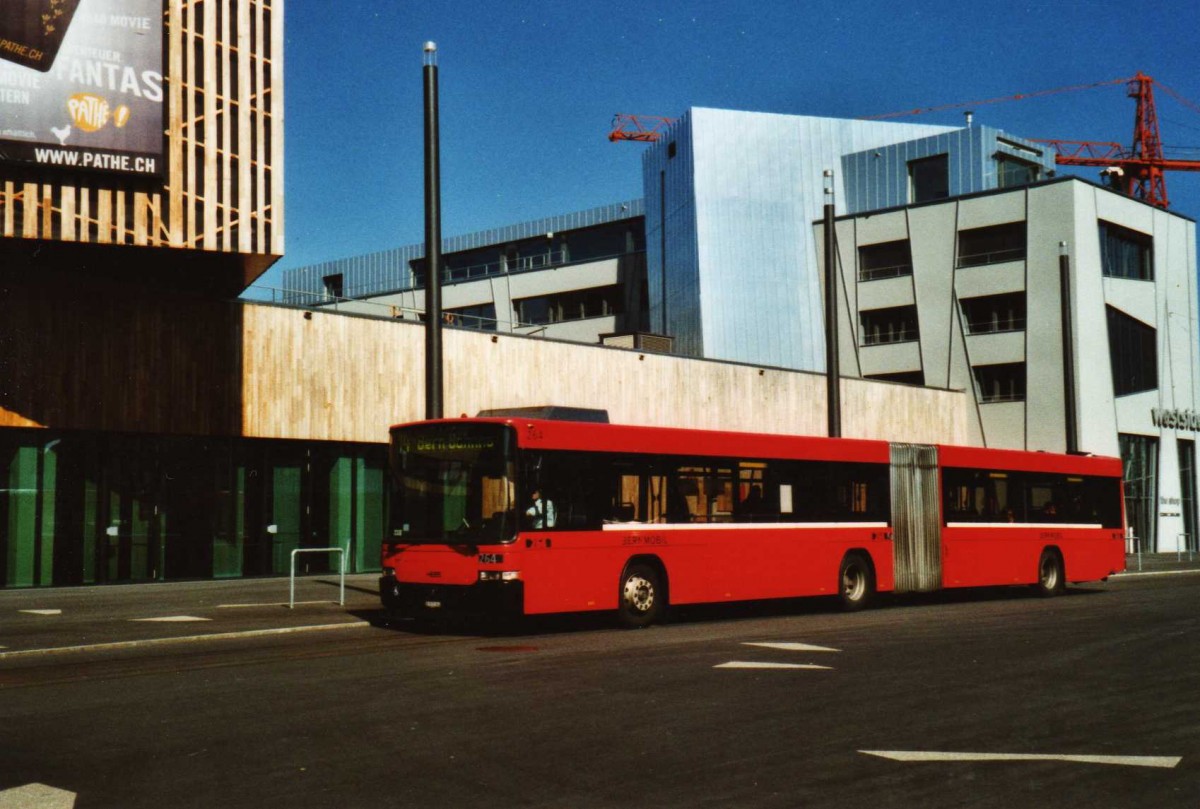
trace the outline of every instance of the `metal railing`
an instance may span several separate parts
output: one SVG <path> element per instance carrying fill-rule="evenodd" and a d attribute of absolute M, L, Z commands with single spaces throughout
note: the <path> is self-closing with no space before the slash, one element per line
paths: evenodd
<path fill-rule="evenodd" d="M 340 553 L 340 575 L 338 604 L 344 606 L 345 602 L 345 579 L 347 558 L 345 549 L 340 547 L 331 547 L 329 548 L 299 548 L 291 551 L 291 557 L 289 583 L 289 609 L 294 609 L 295 598 L 296 556 L 302 553 Z"/>
<path fill-rule="evenodd" d="M 986 265 L 1011 261 L 1024 260 L 1026 256 L 1026 250 L 1023 246 L 986 252 L 958 255 L 956 267 L 963 268 Z"/>
<path fill-rule="evenodd" d="M 359 317 L 392 320 L 423 321 L 425 310 L 419 307 L 410 307 L 377 301 L 340 297 L 325 296 L 320 298 L 320 302 L 307 305 L 280 301 L 281 295 L 272 294 L 271 298 L 244 298 L 246 303 L 268 303 L 301 311 L 342 314 L 346 313 Z M 484 331 L 501 331 L 528 336 L 542 334 L 545 330 L 545 325 L 443 311 L 443 316 L 447 325 Z M 273 290 L 269 287 L 257 287 L 258 291 Z M 275 289 L 274 292 L 282 293 L 287 291 Z"/>
<path fill-rule="evenodd" d="M 967 321 L 967 333 L 971 335 L 1004 333 L 1025 330 L 1026 322 L 1024 317 L 1006 317 L 994 318 L 987 317 L 979 319 Z"/>
<path fill-rule="evenodd" d="M 374 297 L 424 289 L 410 268 L 395 267 L 396 285 L 385 286 L 380 283 L 364 283 L 348 277 L 341 295 L 335 296 L 325 289 L 311 287 L 305 288 L 289 288 L 259 284 L 252 285 L 244 293 L 250 299 L 291 305 L 319 307 L 338 300 L 360 300 L 365 297 Z M 644 250 L 625 251 L 612 253 L 572 255 L 566 250 L 550 250 L 521 256 L 499 258 L 494 261 L 458 267 L 443 266 L 443 281 L 448 284 L 572 265 L 614 260 L 646 254 Z M 332 262 L 330 270 L 335 272 L 338 262 Z"/>
<path fill-rule="evenodd" d="M 892 328 L 883 328 L 864 331 L 861 346 L 874 346 L 916 341 L 919 337 L 918 329 L 914 327 Z"/>
<path fill-rule="evenodd" d="M 878 280 L 897 277 L 910 276 L 913 274 L 912 262 L 890 266 L 882 267 L 862 268 L 859 273 L 859 281 L 865 281 Z"/>
<path fill-rule="evenodd" d="M 1182 561 L 1184 552 L 1186 552 L 1188 561 L 1193 561 L 1195 552 L 1192 541 L 1191 535 L 1187 533 L 1181 533 L 1177 535 L 1177 561 Z"/>

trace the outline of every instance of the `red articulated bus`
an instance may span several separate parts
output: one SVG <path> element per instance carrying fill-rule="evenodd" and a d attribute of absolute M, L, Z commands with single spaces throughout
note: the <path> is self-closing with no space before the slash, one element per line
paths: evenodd
<path fill-rule="evenodd" d="M 626 626 L 644 626 L 662 618 L 666 606 L 834 594 L 847 609 L 860 609 L 878 592 L 926 592 L 944 588 L 1031 584 L 1045 596 L 1061 593 L 1067 582 L 1101 580 L 1124 569 L 1122 466 L 1115 458 L 861 440 L 723 432 L 511 417 L 429 421 L 393 427 L 391 433 L 389 533 L 382 547 L 381 599 L 392 615 L 417 618 L 452 612 L 525 615 L 602 610 L 615 611 Z"/>

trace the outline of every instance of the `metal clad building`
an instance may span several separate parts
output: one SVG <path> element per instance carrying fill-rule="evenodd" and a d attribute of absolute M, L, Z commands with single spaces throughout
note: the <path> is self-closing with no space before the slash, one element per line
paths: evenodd
<path fill-rule="evenodd" d="M 836 197 L 844 198 L 839 169 L 843 154 L 952 131 L 945 127 L 692 108 L 643 156 L 643 186 L 646 197 L 646 235 L 651 329 L 673 335 L 678 353 L 783 367 L 817 370 L 824 368 L 824 344 L 820 297 L 810 225 L 824 205 L 823 171 L 834 168 Z"/>

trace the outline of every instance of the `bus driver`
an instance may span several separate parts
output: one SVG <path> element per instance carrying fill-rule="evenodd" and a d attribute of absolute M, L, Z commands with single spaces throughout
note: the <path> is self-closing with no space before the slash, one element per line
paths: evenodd
<path fill-rule="evenodd" d="M 540 490 L 536 489 L 531 494 L 531 503 L 525 513 L 529 527 L 536 529 L 555 528 L 556 516 L 553 502 L 542 498 Z"/>

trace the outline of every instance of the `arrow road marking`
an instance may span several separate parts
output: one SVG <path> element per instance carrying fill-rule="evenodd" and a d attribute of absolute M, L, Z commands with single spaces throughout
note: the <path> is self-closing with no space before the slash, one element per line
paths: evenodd
<path fill-rule="evenodd" d="M 818 670 L 831 670 L 831 667 L 812 664 L 779 663 L 765 662 L 739 661 L 732 661 L 720 664 L 713 667 L 720 669 L 795 669 Z"/>
<path fill-rule="evenodd" d="M 26 609 L 24 610 L 20 610 L 20 612 L 28 614 L 47 616 L 59 615 L 63 614 L 61 609 Z"/>
<path fill-rule="evenodd" d="M 1175 768 L 1180 762 L 1182 757 L 1162 756 L 1119 756 L 1099 755 L 988 753 L 916 751 L 882 751 L 860 750 L 859 753 L 902 762 L 969 762 L 992 761 L 1057 761 L 1073 763 L 1116 765 L 1162 768 Z"/>
<path fill-rule="evenodd" d="M 840 652 L 841 650 L 828 647 L 792 642 L 745 642 L 743 645 L 788 651 L 807 652 Z"/>
<path fill-rule="evenodd" d="M 76 793 L 71 792 L 36 783 L 32 783 L 27 785 L 0 791 L 0 809 L 74 809 L 76 798 Z"/>

